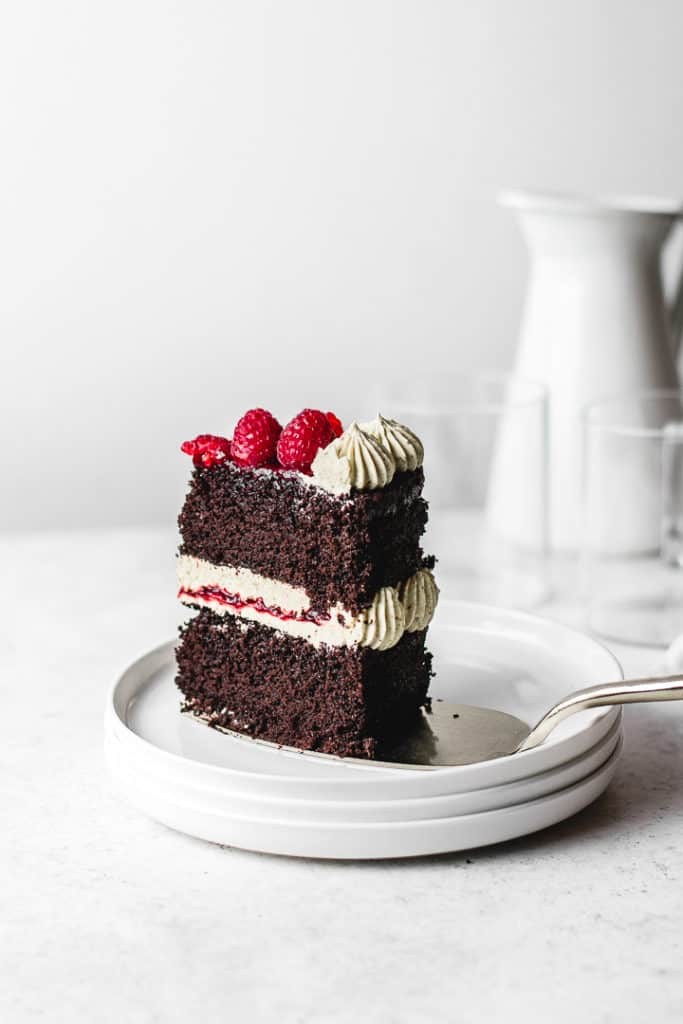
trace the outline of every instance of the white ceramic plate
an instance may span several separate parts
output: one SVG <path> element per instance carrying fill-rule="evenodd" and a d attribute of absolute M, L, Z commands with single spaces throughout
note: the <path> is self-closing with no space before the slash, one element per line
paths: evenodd
<path fill-rule="evenodd" d="M 211 787 L 201 780 L 175 777 L 172 784 L 174 799 L 188 805 L 195 803 L 219 815 L 313 823 L 344 823 L 405 821 L 444 818 L 492 810 L 537 799 L 579 782 L 600 768 L 612 755 L 621 740 L 621 721 L 617 721 L 606 737 L 587 753 L 554 769 L 520 780 L 492 787 L 430 797 L 381 800 L 314 800 L 240 792 L 229 787 Z M 163 798 L 169 787 L 169 778 L 161 767 L 123 750 L 119 739 L 107 730 L 106 751 L 111 773 L 122 791 L 137 795 L 144 790 L 152 804 L 155 791 Z"/>
<path fill-rule="evenodd" d="M 614 773 L 621 748 L 620 741 L 608 760 L 593 773 L 575 784 L 534 800 L 484 812 L 431 819 L 369 823 L 297 821 L 216 812 L 195 799 L 185 800 L 169 785 L 147 787 L 144 779 L 117 780 L 128 800 L 145 813 L 172 828 L 209 841 L 256 851 L 283 855 L 335 859 L 374 859 L 408 857 L 457 851 L 501 842 L 545 828 L 574 814 L 588 805 L 606 788 Z"/>
<path fill-rule="evenodd" d="M 467 766 L 421 771 L 386 769 L 340 760 L 293 753 L 221 734 L 179 713 L 179 695 L 174 686 L 173 646 L 170 642 L 141 657 L 125 671 L 110 693 L 106 713 L 108 736 L 117 742 L 117 758 L 136 764 L 136 770 L 161 774 L 169 785 L 191 784 L 238 795 L 307 800 L 374 801 L 446 796 L 499 786 L 537 776 L 585 756 L 605 738 L 620 718 L 619 708 L 595 709 L 569 717 L 539 748 L 513 756 Z M 433 696 L 462 702 L 497 707 L 532 723 L 571 690 L 597 682 L 621 678 L 621 668 L 609 650 L 590 638 L 552 622 L 518 613 L 474 605 L 444 602 L 428 635 L 437 674 L 432 687 Z"/>

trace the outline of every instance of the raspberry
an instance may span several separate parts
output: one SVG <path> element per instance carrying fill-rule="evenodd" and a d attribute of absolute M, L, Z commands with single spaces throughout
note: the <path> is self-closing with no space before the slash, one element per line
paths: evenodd
<path fill-rule="evenodd" d="M 235 461 L 244 466 L 256 467 L 274 463 L 276 458 L 276 448 L 282 427 L 270 412 L 259 408 L 246 412 L 239 421 L 235 429 L 232 444 L 232 456 Z"/>
<path fill-rule="evenodd" d="M 340 420 L 335 414 L 331 412 L 327 412 L 326 417 L 333 431 L 335 437 L 339 437 L 343 432 L 343 426 Z"/>
<path fill-rule="evenodd" d="M 182 442 L 181 451 L 192 456 L 194 465 L 207 467 L 229 460 L 231 453 L 231 442 L 227 438 L 209 434 L 203 434 L 197 436 L 194 440 Z"/>
<path fill-rule="evenodd" d="M 311 409 L 304 409 L 283 430 L 277 445 L 277 457 L 283 467 L 309 473 L 313 461 L 318 450 L 327 446 L 335 437 L 335 432 L 326 415 L 322 411 Z"/>

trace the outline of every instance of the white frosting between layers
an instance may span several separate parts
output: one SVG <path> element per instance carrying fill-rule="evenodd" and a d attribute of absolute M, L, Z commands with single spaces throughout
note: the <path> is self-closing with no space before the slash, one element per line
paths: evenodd
<path fill-rule="evenodd" d="M 291 636 L 302 638 L 316 646 L 324 644 L 332 646 L 363 646 L 385 651 L 398 643 L 405 631 L 426 628 L 433 615 L 438 597 L 438 589 L 429 570 L 421 570 L 398 588 L 386 587 L 378 591 L 369 607 L 356 616 L 339 604 L 321 611 L 330 617 L 320 622 L 302 619 L 282 619 L 251 606 L 239 608 L 221 603 L 214 598 L 182 593 L 179 599 L 186 604 L 207 607 L 219 615 L 231 615 L 240 619 L 257 622 Z M 208 587 L 216 587 L 247 600 L 262 600 L 267 607 L 276 607 L 287 613 L 303 615 L 310 611 L 310 602 L 305 590 L 254 573 L 245 568 L 217 565 L 188 555 L 179 555 L 177 562 L 177 573 L 180 590 L 196 591 Z M 418 625 L 411 604 L 405 605 L 401 596 L 402 591 L 410 595 L 423 594 L 419 621 L 425 625 Z M 411 581 L 418 577 L 429 577 L 431 587 L 423 581 L 411 587 Z"/>
<path fill-rule="evenodd" d="M 280 581 L 269 578 L 253 572 L 247 568 L 215 564 L 189 555 L 179 555 L 177 559 L 177 576 L 179 587 L 191 590 L 207 587 L 217 587 L 247 599 L 262 599 L 266 605 L 280 607 L 290 612 L 303 613 L 310 610 L 310 600 L 305 590 Z"/>

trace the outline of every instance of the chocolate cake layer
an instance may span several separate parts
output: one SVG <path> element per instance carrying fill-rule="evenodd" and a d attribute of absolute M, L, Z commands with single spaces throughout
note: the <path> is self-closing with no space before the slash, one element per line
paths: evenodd
<path fill-rule="evenodd" d="M 425 702 L 431 673 L 431 655 L 424 649 L 425 632 L 406 634 L 396 646 L 385 652 L 364 648 L 315 648 L 304 640 L 291 638 L 260 624 L 247 625 L 231 617 L 221 618 L 205 608 L 181 630 L 181 643 L 177 651 L 177 684 L 185 698 L 184 708 L 210 718 L 211 723 L 282 744 L 346 756 L 381 757 L 382 744 L 403 733 Z"/>
<path fill-rule="evenodd" d="M 181 552 L 217 564 L 243 566 L 262 575 L 306 589 L 313 609 L 322 612 L 338 602 L 355 613 L 367 605 L 382 586 L 396 586 L 426 564 L 420 544 L 427 518 L 427 504 L 421 496 L 424 479 L 422 469 L 397 474 L 387 487 L 338 497 L 304 483 L 294 475 L 263 470 L 253 471 L 227 463 L 209 468 L 196 467 L 179 521 L 182 538 Z"/>

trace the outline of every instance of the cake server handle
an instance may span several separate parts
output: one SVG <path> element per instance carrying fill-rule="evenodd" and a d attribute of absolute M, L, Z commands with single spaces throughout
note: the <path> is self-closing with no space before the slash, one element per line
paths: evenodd
<path fill-rule="evenodd" d="M 576 691 L 558 703 L 544 715 L 517 749 L 518 752 L 538 746 L 560 722 L 576 712 L 594 707 L 626 704 L 633 703 L 683 700 L 683 674 L 669 676 L 627 680 L 584 688 Z"/>

